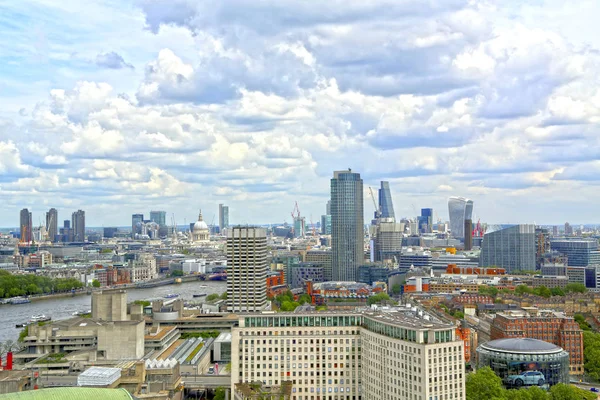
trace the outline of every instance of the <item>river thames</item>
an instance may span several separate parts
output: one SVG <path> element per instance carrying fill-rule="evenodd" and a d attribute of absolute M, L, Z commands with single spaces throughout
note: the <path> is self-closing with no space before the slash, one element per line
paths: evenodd
<path fill-rule="evenodd" d="M 31 303 L 19 305 L 0 305 L 0 342 L 11 340 L 16 341 L 22 329 L 14 326 L 29 321 L 33 315 L 44 315 L 50 317 L 55 321 L 71 318 L 75 312 L 84 312 L 91 309 L 91 295 L 77 295 L 79 296 L 36 301 Z M 178 294 L 183 300 L 192 300 L 194 294 L 204 293 L 209 294 L 215 293 L 220 294 L 227 290 L 226 282 L 214 281 L 196 281 L 179 284 L 169 285 L 145 289 L 127 289 L 128 301 L 160 299 L 171 293 Z"/>

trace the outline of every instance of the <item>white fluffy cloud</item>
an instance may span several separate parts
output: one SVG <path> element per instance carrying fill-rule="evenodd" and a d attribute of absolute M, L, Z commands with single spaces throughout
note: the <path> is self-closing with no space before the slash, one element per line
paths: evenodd
<path fill-rule="evenodd" d="M 131 214 L 159 207 L 179 213 L 179 219 L 193 218 L 197 208 L 215 210 L 218 203 L 230 203 L 234 222 L 264 222 L 284 220 L 297 199 L 304 214 L 317 218 L 324 211 L 332 170 L 350 168 L 362 173 L 366 186 L 383 179 L 391 181 L 398 215 L 413 215 L 413 207 L 432 207 L 445 219 L 447 195 L 464 195 L 475 199 L 476 214 L 489 221 L 587 222 L 595 211 L 564 194 L 576 191 L 591 198 L 597 196 L 598 176 L 600 87 L 596 77 L 600 61 L 597 48 L 561 34 L 561 30 L 533 22 L 532 15 L 562 6 L 544 0 L 545 7 L 504 8 L 491 2 L 450 1 L 329 1 L 317 9 L 300 0 L 249 2 L 241 0 L 210 2 L 142 0 L 119 36 L 76 55 L 55 42 L 49 58 L 70 66 L 61 70 L 60 84 L 41 86 L 34 103 L 17 95 L 13 120 L 0 119 L 0 199 L 8 210 L 0 225 L 14 225 L 17 208 L 28 205 L 38 212 L 51 203 L 58 207 L 89 209 L 92 224 L 124 224 Z M 99 68 L 85 74 L 92 58 Z M 122 23 L 131 14 L 116 14 Z M 119 204 L 113 215 L 106 208 Z"/>

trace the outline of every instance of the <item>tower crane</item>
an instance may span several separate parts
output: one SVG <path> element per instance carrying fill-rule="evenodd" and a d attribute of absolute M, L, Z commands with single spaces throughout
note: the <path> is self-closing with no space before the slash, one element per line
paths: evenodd
<path fill-rule="evenodd" d="M 371 196 L 374 205 L 375 211 L 375 218 L 377 219 L 381 217 L 381 210 L 379 206 L 377 204 L 373 191 L 371 187 L 369 187 L 370 196 Z"/>

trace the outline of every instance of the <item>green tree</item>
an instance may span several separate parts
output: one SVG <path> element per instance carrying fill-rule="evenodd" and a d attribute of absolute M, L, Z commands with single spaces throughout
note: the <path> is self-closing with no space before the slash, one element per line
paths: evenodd
<path fill-rule="evenodd" d="M 146 300 L 137 300 L 133 302 L 133 303 L 137 305 L 142 305 L 142 307 L 147 307 L 151 305 L 151 302 Z"/>
<path fill-rule="evenodd" d="M 281 304 L 280 309 L 281 311 L 286 312 L 294 311 L 300 304 L 299 303 L 294 301 L 290 301 L 286 300 Z"/>
<path fill-rule="evenodd" d="M 181 270 L 173 270 L 171 273 L 171 277 L 180 277 L 184 275 L 184 272 Z"/>
<path fill-rule="evenodd" d="M 367 299 L 367 303 L 369 306 L 373 304 L 381 303 L 381 302 L 390 300 L 389 294 L 381 292 L 372 296 L 371 296 Z"/>
<path fill-rule="evenodd" d="M 547 298 L 551 297 L 552 294 L 550 289 L 545 286 L 540 286 L 533 289 L 533 294 L 542 297 Z"/>
<path fill-rule="evenodd" d="M 464 313 L 460 311 L 456 311 L 453 315 L 455 318 L 460 319 L 464 319 Z"/>
<path fill-rule="evenodd" d="M 101 287 L 101 283 L 96 279 L 95 278 L 92 282 L 92 287 L 97 288 Z"/>
<path fill-rule="evenodd" d="M 584 331 L 584 369 L 587 374 L 591 377 L 596 380 L 600 380 L 600 334 L 589 331 Z"/>
<path fill-rule="evenodd" d="M 581 329 L 585 331 L 590 331 L 592 330 L 590 325 L 586 320 L 584 316 L 580 314 L 575 314 L 574 316 L 574 320 L 578 323 Z"/>
<path fill-rule="evenodd" d="M 519 295 L 527 294 L 531 294 L 533 293 L 533 289 L 526 285 L 522 284 L 523 285 L 518 285 L 515 289 L 515 293 Z"/>
<path fill-rule="evenodd" d="M 552 296 L 564 296 L 565 294 L 565 293 L 561 288 L 557 287 L 553 288 L 552 287 L 551 292 Z"/>
<path fill-rule="evenodd" d="M 565 290 L 566 293 L 586 293 L 587 289 L 584 284 L 578 283 L 570 283 L 566 285 Z"/>
<path fill-rule="evenodd" d="M 583 390 L 574 386 L 561 383 L 551 386 L 550 392 L 550 396 L 552 400 L 593 400 L 597 399 L 597 395 L 595 393 Z"/>
<path fill-rule="evenodd" d="M 28 326 L 25 326 L 21 332 L 19 333 L 18 342 L 23 342 L 26 336 L 27 338 L 28 334 Z"/>
<path fill-rule="evenodd" d="M 222 387 L 218 387 L 215 391 L 215 395 L 213 398 L 213 400 L 225 400 L 226 396 L 226 389 Z"/>
<path fill-rule="evenodd" d="M 219 294 L 213 293 L 214 294 L 210 294 L 206 297 L 206 301 L 211 302 L 220 298 Z"/>
<path fill-rule="evenodd" d="M 399 284 L 394 284 L 391 289 L 392 294 L 397 295 L 399 295 L 401 292 L 402 286 Z"/>
<path fill-rule="evenodd" d="M 478 369 L 475 373 L 467 374 L 466 381 L 466 400 L 500 400 L 505 398 L 505 389 L 503 388 L 501 379 L 494 373 L 492 369 L 488 367 Z"/>
<path fill-rule="evenodd" d="M 306 303 L 310 304 L 312 303 L 312 299 L 310 295 L 306 294 L 302 294 L 299 298 L 298 301 L 300 305 L 306 304 Z"/>
<path fill-rule="evenodd" d="M 228 299 L 228 295 L 227 292 L 223 292 L 220 296 L 221 301 L 222 300 L 226 300 Z"/>

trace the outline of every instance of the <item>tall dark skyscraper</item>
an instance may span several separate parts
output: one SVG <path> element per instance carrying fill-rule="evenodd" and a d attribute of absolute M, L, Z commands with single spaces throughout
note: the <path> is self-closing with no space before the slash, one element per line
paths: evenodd
<path fill-rule="evenodd" d="M 364 261 L 364 247 L 363 182 L 359 173 L 353 173 L 350 169 L 346 171 L 335 171 L 334 176 L 331 180 L 331 207 L 332 241 L 332 275 L 334 281 L 358 281 L 358 268 Z"/>
<path fill-rule="evenodd" d="M 132 232 L 131 234 L 133 239 L 135 239 L 135 235 L 137 234 L 141 234 L 141 226 L 143 222 L 144 219 L 143 214 L 133 214 L 132 217 Z"/>
<path fill-rule="evenodd" d="M 85 212 L 82 210 L 78 210 L 72 214 L 72 218 L 73 240 L 75 242 L 85 242 Z"/>
<path fill-rule="evenodd" d="M 27 208 L 20 210 L 20 236 L 22 242 L 32 242 L 32 231 L 33 227 L 32 224 L 32 214 Z"/>
<path fill-rule="evenodd" d="M 418 220 L 419 224 L 418 228 L 421 233 L 431 233 L 433 228 L 433 209 L 431 208 L 422 208 L 421 211 L 421 215 Z"/>
<path fill-rule="evenodd" d="M 226 228 L 229 226 L 229 207 L 225 205 L 221 204 L 219 204 L 219 231 L 221 232 Z"/>
<path fill-rule="evenodd" d="M 154 222 L 160 226 L 158 227 L 162 227 L 166 226 L 166 212 L 164 211 L 151 211 L 150 214 L 150 221 Z"/>
<path fill-rule="evenodd" d="M 381 211 L 381 218 L 395 218 L 395 216 L 389 183 L 389 182 L 385 181 L 381 181 L 381 186 L 379 190 L 379 207 Z"/>
<path fill-rule="evenodd" d="M 48 240 L 53 243 L 57 242 L 58 228 L 58 214 L 56 208 L 51 208 L 46 214 L 46 229 L 48 236 Z"/>

